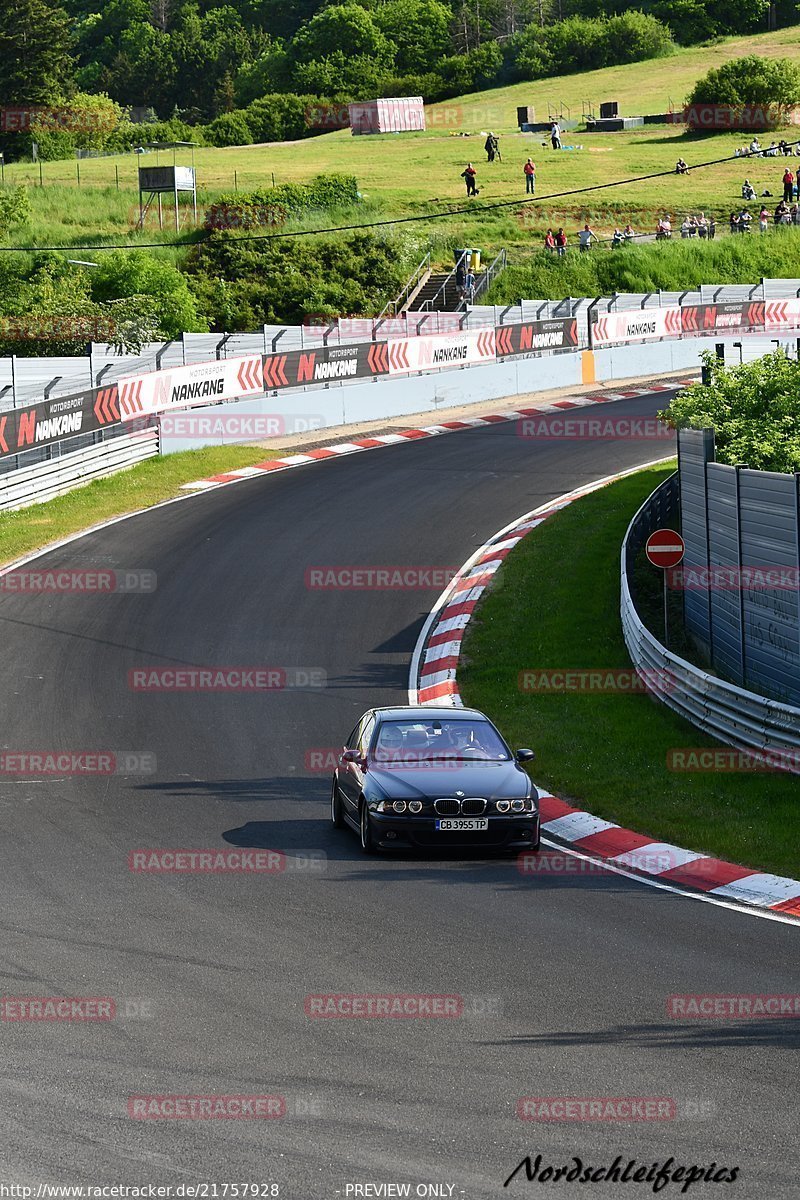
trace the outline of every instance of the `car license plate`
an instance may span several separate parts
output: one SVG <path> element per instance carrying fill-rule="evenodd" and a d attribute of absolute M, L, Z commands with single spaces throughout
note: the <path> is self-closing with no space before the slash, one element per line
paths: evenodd
<path fill-rule="evenodd" d="M 488 818 L 445 818 L 447 819 L 436 819 L 436 829 L 440 831 L 483 831 L 488 830 Z"/>

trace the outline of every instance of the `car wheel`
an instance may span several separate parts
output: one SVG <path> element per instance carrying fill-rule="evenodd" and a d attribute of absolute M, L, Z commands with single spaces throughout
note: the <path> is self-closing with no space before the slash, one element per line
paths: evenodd
<path fill-rule="evenodd" d="M 360 836 L 362 851 L 368 855 L 372 855 L 376 853 L 376 847 L 373 835 L 372 827 L 367 802 L 362 800 L 360 811 Z"/>
<path fill-rule="evenodd" d="M 335 829 L 340 829 L 344 827 L 345 823 L 340 793 L 339 793 L 335 774 L 332 779 L 330 809 L 331 823 Z"/>

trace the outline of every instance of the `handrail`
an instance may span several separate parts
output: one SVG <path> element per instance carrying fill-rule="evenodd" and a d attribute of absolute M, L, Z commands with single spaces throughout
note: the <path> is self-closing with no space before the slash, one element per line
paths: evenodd
<path fill-rule="evenodd" d="M 384 318 L 391 311 L 391 316 L 396 316 L 398 312 L 402 310 L 402 305 L 407 299 L 425 273 L 430 271 L 431 253 L 428 251 L 396 298 L 387 303 L 376 319 Z"/>
<path fill-rule="evenodd" d="M 506 267 L 507 263 L 507 253 L 505 249 L 502 249 L 491 263 L 485 270 L 481 277 L 476 283 L 473 296 L 473 302 L 486 292 L 493 281 Z"/>
<path fill-rule="evenodd" d="M 420 311 L 440 311 L 436 308 L 441 296 L 443 304 L 447 304 L 446 303 L 448 285 L 455 287 L 455 278 L 459 268 L 469 265 L 469 259 L 472 251 L 466 248 L 462 253 L 454 267 L 445 279 L 433 297 L 425 301 L 420 307 Z M 447 311 L 446 306 L 442 311 Z"/>

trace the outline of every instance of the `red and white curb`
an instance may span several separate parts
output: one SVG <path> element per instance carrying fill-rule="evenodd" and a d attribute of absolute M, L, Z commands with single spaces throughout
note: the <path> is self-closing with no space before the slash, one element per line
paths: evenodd
<path fill-rule="evenodd" d="M 320 460 L 339 457 L 383 446 L 437 436 L 455 431 L 527 418 L 595 404 L 623 400 L 668 391 L 696 382 L 696 377 L 687 377 L 673 382 L 565 398 L 535 407 L 465 418 L 391 434 L 381 435 L 310 450 L 246 467 L 235 469 L 206 478 L 181 485 L 184 490 L 206 490 L 252 478 L 271 472 L 286 470 Z"/>
<path fill-rule="evenodd" d="M 537 786 L 544 842 L 617 873 L 657 887 L 729 907 L 752 906 L 746 910 L 795 923 L 793 918 L 800 918 L 800 881 L 722 861 L 711 856 L 675 846 L 624 828 L 572 806 Z M 412 660 L 409 684 L 409 704 L 464 706 L 455 680 L 464 634 L 477 603 L 510 551 L 533 529 L 572 502 L 612 482 L 656 464 L 650 463 L 595 481 L 519 518 L 483 545 L 465 563 L 434 606 L 419 637 Z"/>

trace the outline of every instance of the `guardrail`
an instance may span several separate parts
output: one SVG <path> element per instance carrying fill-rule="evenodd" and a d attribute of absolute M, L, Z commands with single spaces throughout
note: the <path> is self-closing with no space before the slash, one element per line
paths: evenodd
<path fill-rule="evenodd" d="M 761 757 L 772 755 L 788 770 L 800 775 L 800 709 L 750 692 L 706 672 L 665 648 L 644 624 L 636 609 L 632 577 L 635 560 L 650 532 L 677 516 L 678 480 L 677 472 L 667 480 L 644 502 L 631 521 L 622 544 L 620 610 L 624 639 L 633 663 L 645 682 L 656 681 L 650 690 L 655 697 L 698 728 L 726 744 Z"/>
<path fill-rule="evenodd" d="M 59 458 L 38 463 L 0 477 L 0 510 L 18 509 L 51 499 L 81 485 L 132 466 L 144 459 L 159 455 L 159 434 L 157 426 L 118 436 L 107 442 L 91 445 Z"/>

